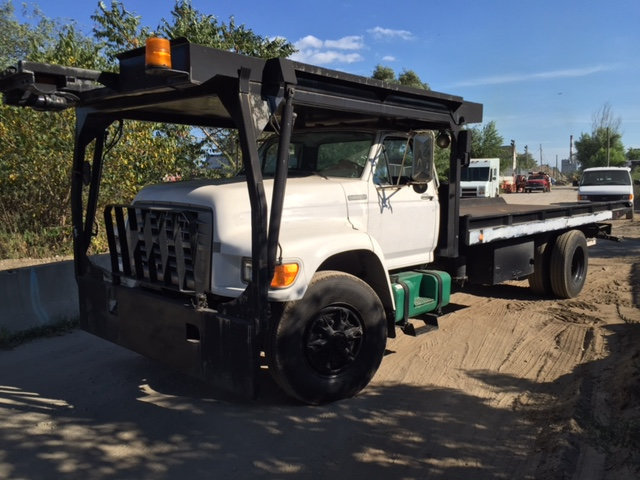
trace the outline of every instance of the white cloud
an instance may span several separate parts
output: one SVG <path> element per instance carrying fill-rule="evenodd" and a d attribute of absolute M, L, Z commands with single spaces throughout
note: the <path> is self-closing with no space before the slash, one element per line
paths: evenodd
<path fill-rule="evenodd" d="M 397 30 L 385 28 L 378 26 L 373 28 L 366 31 L 373 36 L 376 40 L 394 39 L 398 38 L 404 40 L 411 40 L 415 37 L 410 31 L 404 30 Z"/>
<path fill-rule="evenodd" d="M 616 67 L 609 65 L 596 65 L 598 66 L 550 71 L 543 72 L 507 74 L 473 79 L 457 82 L 452 86 L 457 87 L 469 87 L 487 85 L 494 85 L 521 82 L 535 80 L 543 80 L 561 78 L 583 77 L 597 73 L 614 69 Z"/>
<path fill-rule="evenodd" d="M 363 48 L 364 46 L 363 38 L 360 36 L 353 35 L 351 36 L 347 36 L 337 40 L 326 40 L 323 45 L 329 48 L 334 48 L 346 50 L 358 50 Z"/>
<path fill-rule="evenodd" d="M 297 41 L 294 45 L 298 50 L 302 50 L 306 49 L 313 48 L 317 49 L 322 48 L 324 42 L 316 37 L 312 35 L 308 35 Z"/>
<path fill-rule="evenodd" d="M 324 65 L 334 63 L 352 63 L 364 60 L 363 56 L 356 51 L 363 49 L 365 45 L 362 37 L 357 35 L 347 36 L 334 40 L 322 40 L 312 35 L 307 35 L 294 43 L 295 48 L 299 50 L 290 57 L 292 60 L 319 65 Z"/>
<path fill-rule="evenodd" d="M 382 61 L 389 62 L 394 62 L 397 60 L 396 57 L 395 57 L 391 55 L 387 55 L 382 57 Z"/>

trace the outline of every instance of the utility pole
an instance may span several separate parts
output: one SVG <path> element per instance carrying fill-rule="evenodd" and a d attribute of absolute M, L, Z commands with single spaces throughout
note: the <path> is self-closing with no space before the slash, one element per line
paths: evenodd
<path fill-rule="evenodd" d="M 542 145 L 541 143 L 539 147 L 540 157 L 540 167 L 542 167 L 543 163 L 542 149 Z"/>
<path fill-rule="evenodd" d="M 611 166 L 610 165 L 610 130 L 608 126 L 607 128 L 607 167 Z"/>
<path fill-rule="evenodd" d="M 574 169 L 573 162 L 573 135 L 570 135 L 570 140 L 569 159 L 569 164 L 571 169 Z"/>

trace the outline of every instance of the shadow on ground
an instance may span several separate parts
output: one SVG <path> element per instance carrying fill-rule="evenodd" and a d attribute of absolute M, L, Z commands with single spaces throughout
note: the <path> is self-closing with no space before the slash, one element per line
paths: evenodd
<path fill-rule="evenodd" d="M 625 353 L 616 348 L 608 358 L 583 365 L 552 383 L 540 384 L 496 372 L 478 371 L 467 373 L 498 390 L 526 393 L 528 401 L 503 408 L 492 407 L 487 400 L 451 389 L 399 384 L 373 384 L 355 398 L 320 407 L 303 406 L 284 397 L 264 372 L 258 401 L 234 402 L 221 399 L 198 383 L 172 373 L 139 356 L 78 331 L 62 337 L 40 341 L 1 354 L 0 415 L 3 420 L 0 435 L 0 477 L 10 479 L 52 477 L 89 480 L 117 479 L 304 478 L 323 479 L 346 478 L 447 478 L 543 478 L 560 468 L 570 479 L 575 469 L 582 440 L 607 453 L 609 445 L 602 445 L 601 435 L 608 434 L 613 446 L 630 449 L 631 426 L 612 438 L 612 427 L 600 427 L 588 408 L 599 384 L 598 373 L 620 369 L 619 361 Z M 612 326 L 611 344 L 627 345 L 631 338 L 640 338 L 639 325 Z M 563 427 L 571 420 L 584 424 L 585 438 L 577 438 Z M 44 342 L 56 342 L 40 356 L 24 352 Z M 635 389 L 626 389 L 632 401 Z"/>

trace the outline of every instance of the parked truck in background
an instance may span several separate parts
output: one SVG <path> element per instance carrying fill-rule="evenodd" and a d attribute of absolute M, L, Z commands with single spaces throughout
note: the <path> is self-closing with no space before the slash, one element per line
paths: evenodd
<path fill-rule="evenodd" d="M 526 193 L 530 193 L 536 191 L 540 191 L 544 193 L 547 193 L 551 191 L 551 180 L 550 176 L 546 173 L 541 171 L 541 172 L 530 173 L 527 179 L 525 184 L 524 189 Z"/>
<path fill-rule="evenodd" d="M 472 158 L 467 166 L 461 167 L 460 188 L 462 198 L 475 198 L 479 197 L 484 198 L 488 197 L 491 198 L 499 196 L 500 186 L 500 158 Z"/>
<path fill-rule="evenodd" d="M 75 108 L 77 117 L 72 180 L 72 207 L 75 271 L 79 289 L 81 327 L 89 332 L 167 364 L 225 390 L 248 396 L 255 395 L 259 372 L 266 367 L 282 390 L 303 402 L 317 404 L 353 396 L 368 384 L 382 361 L 387 338 L 433 323 L 449 302 L 452 284 L 493 284 L 527 277 L 534 293 L 570 298 L 580 294 L 588 269 L 587 239 L 610 235 L 613 211 L 624 206 L 615 202 L 554 206 L 508 205 L 504 202 L 460 202 L 461 169 L 468 167 L 471 137 L 465 125 L 482 122 L 482 106 L 452 95 L 404 87 L 282 59 L 262 60 L 175 40 L 165 46 L 159 63 L 152 50 L 144 47 L 120 54 L 118 74 L 26 62 L 22 62 L 0 78 L 6 104 L 49 110 Z M 106 267 L 88 256 L 95 225 L 107 128 L 132 120 L 174 123 L 236 129 L 242 152 L 243 171 L 236 178 L 182 181 L 146 186 L 129 205 L 107 205 L 102 216 L 110 249 L 110 264 Z M 434 146 L 450 150 L 450 174 L 446 181 L 436 177 Z"/>

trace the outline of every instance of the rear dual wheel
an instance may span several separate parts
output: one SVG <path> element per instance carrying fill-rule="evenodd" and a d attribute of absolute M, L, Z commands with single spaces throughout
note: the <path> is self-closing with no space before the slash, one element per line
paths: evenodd
<path fill-rule="evenodd" d="M 553 241 L 549 240 L 538 244 L 535 246 L 534 257 L 534 271 L 528 278 L 530 288 L 536 295 L 545 296 L 549 296 L 552 294 L 550 274 L 550 260 Z"/>
<path fill-rule="evenodd" d="M 381 302 L 371 287 L 356 277 L 342 272 L 325 271 L 316 273 L 303 299 L 285 304 L 274 322 L 269 340 L 268 357 L 270 371 L 276 382 L 286 393 L 306 403 L 321 404 L 353 396 L 367 385 L 377 370 L 384 353 L 387 332 L 386 319 Z"/>
<path fill-rule="evenodd" d="M 585 284 L 588 268 L 588 250 L 584 234 L 578 230 L 571 230 L 560 235 L 555 240 L 542 243 L 536 246 L 534 257 L 534 271 L 529 277 L 529 284 L 532 291 L 537 294 L 546 296 L 552 294 L 559 298 L 572 298 L 578 296 Z"/>

